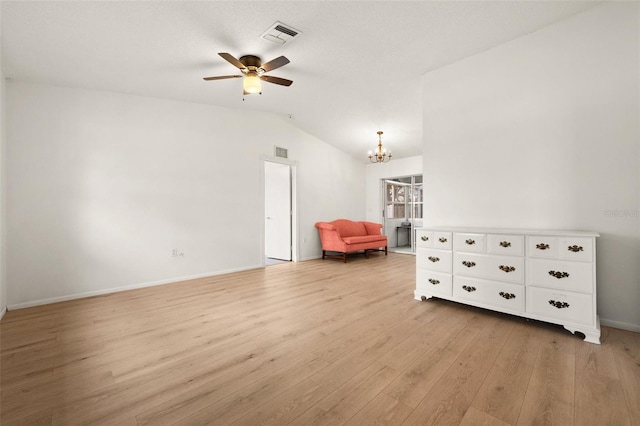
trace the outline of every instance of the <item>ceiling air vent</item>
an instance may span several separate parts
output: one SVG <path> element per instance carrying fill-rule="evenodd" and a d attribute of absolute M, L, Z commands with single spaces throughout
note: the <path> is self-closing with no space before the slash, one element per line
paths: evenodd
<path fill-rule="evenodd" d="M 280 45 L 283 45 L 297 37 L 301 35 L 300 31 L 280 22 L 275 22 L 269 29 L 263 33 L 261 37 L 266 40 L 273 42 Z"/>
<path fill-rule="evenodd" d="M 285 148 L 275 146 L 275 157 L 284 158 L 288 158 L 288 150 Z"/>

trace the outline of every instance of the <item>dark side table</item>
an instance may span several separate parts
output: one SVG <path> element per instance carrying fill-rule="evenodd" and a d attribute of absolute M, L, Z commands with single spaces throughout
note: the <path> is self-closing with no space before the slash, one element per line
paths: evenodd
<path fill-rule="evenodd" d="M 409 225 L 405 225 L 397 226 L 396 229 L 396 246 L 400 248 L 399 241 L 399 230 L 404 229 L 402 230 L 407 230 L 408 243 L 407 245 L 411 246 L 411 231 L 412 227 L 410 223 Z"/>

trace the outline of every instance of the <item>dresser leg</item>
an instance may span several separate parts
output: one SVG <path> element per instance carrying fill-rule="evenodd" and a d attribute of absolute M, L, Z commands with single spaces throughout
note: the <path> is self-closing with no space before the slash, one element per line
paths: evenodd
<path fill-rule="evenodd" d="M 420 301 L 425 301 L 433 297 L 434 296 L 428 296 L 418 293 L 414 291 L 414 299 Z"/>
<path fill-rule="evenodd" d="M 574 335 L 576 331 L 585 335 L 584 341 L 595 344 L 601 344 L 600 339 L 601 332 L 600 325 L 599 317 L 596 317 L 596 326 L 594 329 L 588 328 L 590 329 L 584 328 L 574 328 L 569 326 L 563 325 L 564 328 L 569 331 Z"/>

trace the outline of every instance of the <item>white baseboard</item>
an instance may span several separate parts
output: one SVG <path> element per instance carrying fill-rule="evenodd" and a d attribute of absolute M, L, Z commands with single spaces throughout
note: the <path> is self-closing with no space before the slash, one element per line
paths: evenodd
<path fill-rule="evenodd" d="M 0 321 L 3 318 L 7 311 L 7 306 L 4 306 L 0 312 Z"/>
<path fill-rule="evenodd" d="M 601 325 L 625 330 L 640 333 L 640 325 L 626 323 L 618 321 L 611 320 L 600 318 Z"/>
<path fill-rule="evenodd" d="M 220 271 L 200 274 L 188 276 L 176 277 L 169 279 L 123 286 L 95 291 L 74 294 L 51 298 L 31 301 L 9 305 L 3 310 L 14 310 L 60 302 L 96 296 L 149 287 L 170 284 L 189 280 L 214 276 L 260 268 L 262 268 L 261 264 L 255 266 L 251 266 Z"/>

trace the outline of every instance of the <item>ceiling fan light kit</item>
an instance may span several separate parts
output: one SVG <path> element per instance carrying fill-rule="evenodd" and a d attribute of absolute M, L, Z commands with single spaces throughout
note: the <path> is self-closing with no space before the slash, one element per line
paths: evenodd
<path fill-rule="evenodd" d="M 381 137 L 383 133 L 381 130 L 377 132 L 379 138 L 378 145 L 375 152 L 369 151 L 368 156 L 369 160 L 373 163 L 384 163 L 389 162 L 392 156 L 391 151 L 387 152 L 385 148 L 383 148 Z"/>
<path fill-rule="evenodd" d="M 257 74 L 253 73 L 249 73 L 243 80 L 243 89 L 245 94 L 252 94 L 261 93 L 262 90 L 261 81 Z"/>
<path fill-rule="evenodd" d="M 274 84 L 285 86 L 290 86 L 294 81 L 282 78 L 264 75 L 266 73 L 272 70 L 282 67 L 290 62 L 286 57 L 281 56 L 262 65 L 260 57 L 252 55 L 246 55 L 237 59 L 230 54 L 225 52 L 220 52 L 219 55 L 228 62 L 236 67 L 241 71 L 242 75 L 231 75 L 223 76 L 205 77 L 204 80 L 208 81 L 235 78 L 243 78 L 243 95 L 254 94 L 261 94 L 262 90 L 261 82 L 264 81 Z"/>

